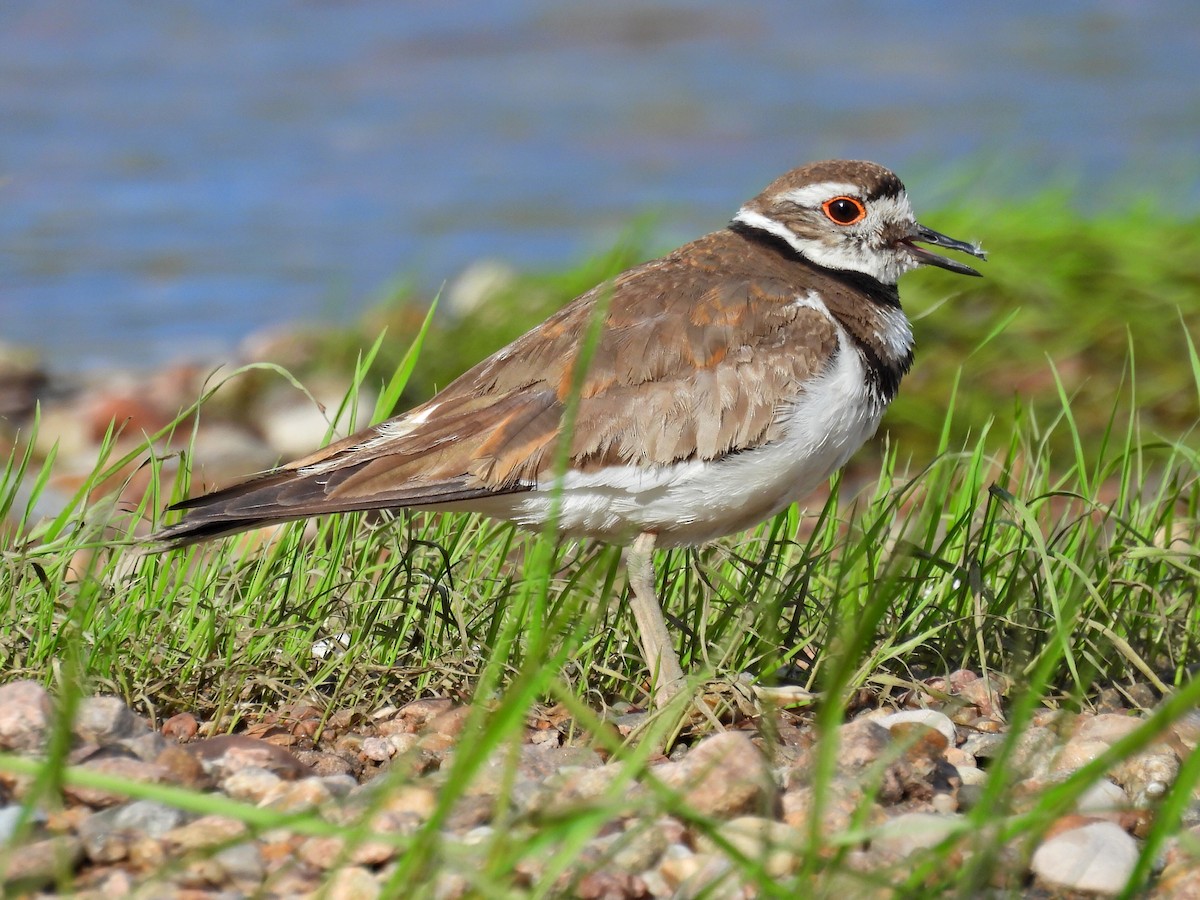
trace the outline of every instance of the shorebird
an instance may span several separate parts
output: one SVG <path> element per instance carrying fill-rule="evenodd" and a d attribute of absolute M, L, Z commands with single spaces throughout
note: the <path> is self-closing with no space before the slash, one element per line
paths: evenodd
<path fill-rule="evenodd" d="M 562 534 L 622 544 L 639 636 L 659 706 L 679 690 L 684 676 L 654 588 L 654 548 L 698 544 L 751 527 L 798 501 L 827 479 L 873 434 L 913 360 L 913 335 L 898 298 L 899 276 L 924 264 L 975 277 L 977 270 L 919 245 L 928 245 L 986 258 L 979 246 L 949 237 L 916 222 L 902 181 L 888 169 L 866 161 L 814 162 L 786 173 L 739 209 L 729 225 L 598 285 L 413 409 L 259 476 L 178 504 L 183 519 L 149 538 L 159 548 L 176 547 L 272 523 L 354 510 L 412 508 L 473 511 L 535 529 L 552 525 Z M 597 314 L 603 318 L 585 371 L 577 372 L 589 324 Z M 564 411 L 577 401 L 577 415 L 565 434 Z M 555 469 L 565 453 L 565 472 Z"/>

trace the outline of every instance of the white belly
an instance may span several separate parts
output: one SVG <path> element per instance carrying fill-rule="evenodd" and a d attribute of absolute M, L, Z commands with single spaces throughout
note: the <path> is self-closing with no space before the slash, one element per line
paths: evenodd
<path fill-rule="evenodd" d="M 648 468 L 614 466 L 587 473 L 567 473 L 558 500 L 558 529 L 566 534 L 622 543 L 645 531 L 656 532 L 659 546 L 696 544 L 751 527 L 807 495 L 843 465 L 876 430 L 885 405 L 868 384 L 861 357 L 843 333 L 841 349 L 830 370 L 810 384 L 797 401 L 781 411 L 782 437 L 770 444 L 713 462 L 694 461 Z M 553 484 L 548 480 L 533 491 L 470 504 L 474 509 L 527 526 L 543 526 L 553 513 Z"/>

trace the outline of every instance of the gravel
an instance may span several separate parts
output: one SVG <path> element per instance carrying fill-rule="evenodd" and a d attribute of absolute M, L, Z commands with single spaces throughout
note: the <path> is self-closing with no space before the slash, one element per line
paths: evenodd
<path fill-rule="evenodd" d="M 497 852 L 518 860 L 511 885 L 565 897 L 746 897 L 756 893 L 746 860 L 771 879 L 786 881 L 806 865 L 813 833 L 843 854 L 827 884 L 883 885 L 902 880 L 933 846 L 944 879 L 981 852 L 996 860 L 992 886 L 1010 896 L 1116 895 L 1133 873 L 1156 803 L 1178 778 L 1180 757 L 1195 745 L 1193 720 L 1110 768 L 1031 846 L 993 846 L 994 832 L 972 828 L 966 815 L 986 790 L 989 766 L 1007 738 L 999 685 L 957 672 L 928 695 L 915 692 L 901 709 L 866 710 L 838 728 L 832 770 L 822 774 L 820 745 L 805 714 L 772 709 L 773 728 L 761 729 L 760 712 L 717 733 L 690 735 L 639 771 L 609 756 L 546 715 L 524 730 L 524 741 L 493 753 L 466 784 L 451 784 L 449 763 L 465 740 L 466 707 L 438 697 L 375 710 L 333 711 L 295 706 L 237 734 L 211 735 L 211 725 L 182 712 L 155 729 L 117 697 L 87 697 L 78 706 L 70 761 L 80 769 L 194 792 L 196 799 L 219 794 L 245 805 L 302 817 L 307 826 L 262 829 L 189 802 L 186 808 L 75 783 L 62 789 L 62 807 L 38 799 L 22 818 L 33 780 L 0 773 L 0 841 L 16 848 L 0 857 L 1 892 L 41 898 L 68 884 L 81 896 L 294 897 L 324 890 L 324 897 L 395 897 L 393 878 L 406 846 L 437 816 L 441 850 L 432 892 L 446 900 L 474 895 Z M 1005 793 L 1018 813 L 1140 725 L 1142 713 L 1111 709 L 1100 715 L 1042 712 L 1017 740 L 1013 759 L 1018 778 Z M 54 722 L 56 703 L 40 684 L 18 681 L 0 685 L 0 746 L 23 757 L 38 757 Z M 1157 896 L 1193 896 L 1200 883 L 1193 838 L 1173 837 L 1163 857 Z M 541 851 L 532 851 L 546 825 L 572 816 L 589 825 L 566 832 L 577 842 L 565 859 L 556 859 L 562 831 Z M 457 799 L 442 809 L 448 789 Z"/>

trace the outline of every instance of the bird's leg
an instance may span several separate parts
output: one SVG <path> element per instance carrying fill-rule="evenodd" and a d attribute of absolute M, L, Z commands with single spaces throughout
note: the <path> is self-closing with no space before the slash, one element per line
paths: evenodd
<path fill-rule="evenodd" d="M 683 673 L 655 591 L 655 575 L 653 565 L 653 554 L 656 538 L 654 533 L 647 532 L 639 535 L 627 549 L 625 557 L 628 580 L 632 592 L 631 607 L 635 617 L 644 657 L 653 677 L 655 705 L 662 709 L 683 688 Z"/>

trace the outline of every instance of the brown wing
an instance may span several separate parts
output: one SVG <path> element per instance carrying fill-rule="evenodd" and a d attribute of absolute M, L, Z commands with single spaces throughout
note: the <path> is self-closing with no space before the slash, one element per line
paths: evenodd
<path fill-rule="evenodd" d="M 716 259 L 729 232 L 719 232 L 628 272 L 578 298 L 530 332 L 465 373 L 426 404 L 265 475 L 179 505 L 190 511 L 182 522 L 154 537 L 178 545 L 276 520 L 358 509 L 435 505 L 530 489 L 554 466 L 559 427 L 571 393 L 580 344 L 598 307 L 607 305 L 605 322 L 583 383 L 570 451 L 572 465 L 586 470 L 621 463 L 663 464 L 692 459 L 712 460 L 774 438 L 777 409 L 825 366 L 837 347 L 837 331 L 827 316 L 797 302 L 798 288 L 784 278 L 763 276 L 728 274 L 728 259 Z"/>

